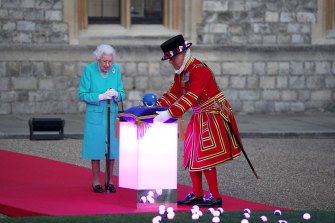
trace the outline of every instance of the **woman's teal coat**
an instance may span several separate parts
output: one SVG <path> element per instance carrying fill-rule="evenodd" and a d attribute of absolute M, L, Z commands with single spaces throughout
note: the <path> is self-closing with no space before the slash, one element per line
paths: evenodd
<path fill-rule="evenodd" d="M 97 63 L 93 63 L 87 65 L 84 67 L 79 87 L 79 98 L 86 103 L 86 108 L 84 132 L 84 136 L 82 148 L 82 155 L 83 159 L 96 160 L 103 160 L 105 157 L 107 137 L 107 100 L 99 101 L 99 94 L 103 93 L 110 88 L 115 89 L 118 93 L 118 99 L 111 100 L 110 107 L 110 159 L 118 159 L 119 155 L 119 141 L 115 136 L 115 127 L 118 110 L 118 102 L 125 99 L 120 67 L 116 64 L 112 65 L 108 72 L 108 77 L 104 78 L 100 73 L 99 67 Z"/>

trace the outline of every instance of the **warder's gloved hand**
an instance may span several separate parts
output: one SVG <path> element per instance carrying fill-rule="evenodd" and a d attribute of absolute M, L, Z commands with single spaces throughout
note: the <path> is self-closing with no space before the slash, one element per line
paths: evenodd
<path fill-rule="evenodd" d="M 172 118 L 168 110 L 164 110 L 166 111 L 156 111 L 157 115 L 158 114 L 153 120 L 154 123 L 162 123 L 170 119 L 171 118 Z"/>

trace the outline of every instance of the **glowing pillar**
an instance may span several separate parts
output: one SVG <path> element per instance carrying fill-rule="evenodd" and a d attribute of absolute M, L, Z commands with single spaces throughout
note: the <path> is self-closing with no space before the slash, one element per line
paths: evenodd
<path fill-rule="evenodd" d="M 133 194 L 128 199 L 127 203 L 135 207 L 139 203 L 149 203 L 166 202 L 166 198 L 170 202 L 176 202 L 177 176 L 177 163 L 178 131 L 178 126 L 177 122 L 169 123 L 150 123 L 120 122 L 120 146 L 119 169 L 119 190 L 124 190 L 129 194 Z M 151 201 L 148 195 L 154 199 Z M 145 201 L 142 200 L 146 197 Z"/>

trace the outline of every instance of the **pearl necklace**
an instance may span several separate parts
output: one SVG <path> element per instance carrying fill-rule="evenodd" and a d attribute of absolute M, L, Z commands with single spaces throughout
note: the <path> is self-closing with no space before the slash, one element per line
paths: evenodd
<path fill-rule="evenodd" d="M 109 71 L 105 72 L 100 71 L 100 75 L 104 78 L 107 78 L 108 76 L 108 72 Z"/>
<path fill-rule="evenodd" d="M 101 71 L 100 67 L 99 67 L 99 71 L 101 76 L 103 77 L 101 78 L 107 78 L 108 76 L 108 70 L 105 72 Z M 97 65 L 99 66 L 99 64 Z"/>

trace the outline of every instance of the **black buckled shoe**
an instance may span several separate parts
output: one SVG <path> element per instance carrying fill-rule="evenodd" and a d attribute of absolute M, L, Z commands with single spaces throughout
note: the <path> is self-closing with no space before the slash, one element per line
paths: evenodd
<path fill-rule="evenodd" d="M 191 193 L 189 193 L 184 200 L 181 200 L 177 201 L 177 204 L 180 205 L 194 205 L 202 202 L 203 200 L 203 196 L 198 196 L 200 197 L 195 196 L 193 192 Z"/>
<path fill-rule="evenodd" d="M 113 184 L 109 184 L 107 185 L 106 183 L 105 188 L 105 189 L 108 193 L 108 191 L 112 193 L 116 192 L 116 189 L 114 185 Z"/>
<path fill-rule="evenodd" d="M 96 186 L 91 186 L 93 187 L 93 191 L 96 193 L 103 193 L 103 189 L 101 185 L 94 185 Z"/>
<path fill-rule="evenodd" d="M 210 198 L 205 199 L 204 198 L 202 202 L 197 204 L 200 207 L 222 207 L 222 198 L 220 197 L 221 198 L 216 198 L 212 196 L 208 197 Z"/>

